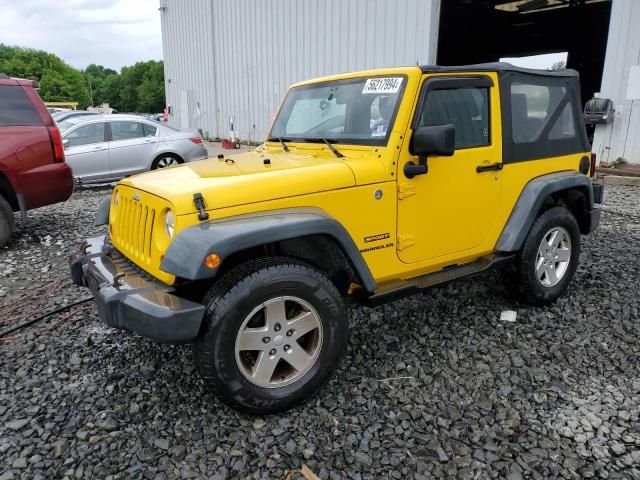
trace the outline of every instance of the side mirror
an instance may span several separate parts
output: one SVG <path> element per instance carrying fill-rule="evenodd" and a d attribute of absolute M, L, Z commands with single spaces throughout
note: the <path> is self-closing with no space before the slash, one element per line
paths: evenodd
<path fill-rule="evenodd" d="M 428 172 L 427 158 L 429 155 L 446 156 L 450 156 L 454 154 L 455 150 L 455 128 L 452 124 L 420 127 L 414 131 L 411 140 L 409 150 L 410 154 L 419 156 L 419 163 L 409 162 L 404 166 L 404 173 L 407 178 L 412 178 L 416 175 L 425 174 Z"/>
<path fill-rule="evenodd" d="M 62 143 L 64 148 L 68 148 L 70 144 L 70 140 L 68 139 L 63 139 Z"/>

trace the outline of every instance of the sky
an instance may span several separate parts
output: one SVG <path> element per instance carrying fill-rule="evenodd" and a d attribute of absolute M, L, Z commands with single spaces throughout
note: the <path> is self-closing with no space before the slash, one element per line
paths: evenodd
<path fill-rule="evenodd" d="M 539 69 L 549 69 L 554 63 L 562 61 L 566 63 L 567 59 L 567 52 L 561 53 L 554 53 L 537 55 L 525 57 L 509 57 L 502 58 L 499 60 L 521 67 Z"/>
<path fill-rule="evenodd" d="M 162 59 L 162 48 L 159 5 L 159 0 L 0 0 L 0 43 L 38 49 L 53 53 L 72 66 L 81 69 L 92 63 L 103 65 L 118 71 L 123 67 L 141 61 Z"/>

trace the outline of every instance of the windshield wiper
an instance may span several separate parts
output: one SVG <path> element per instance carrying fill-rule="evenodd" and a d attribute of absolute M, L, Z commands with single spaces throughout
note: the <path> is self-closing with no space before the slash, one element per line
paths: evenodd
<path fill-rule="evenodd" d="M 315 138 L 308 138 L 304 140 L 308 142 L 317 143 L 322 142 L 326 144 L 327 146 L 337 158 L 342 158 L 345 156 L 339 152 L 332 144 L 331 142 L 337 142 L 334 140 L 328 140 L 327 138 L 321 137 L 317 137 Z"/>
<path fill-rule="evenodd" d="M 281 144 L 284 151 L 286 152 L 290 151 L 285 142 L 288 141 L 290 141 L 290 139 L 288 139 L 280 137 L 272 137 L 274 138 L 269 138 L 268 141 L 277 141 Z"/>

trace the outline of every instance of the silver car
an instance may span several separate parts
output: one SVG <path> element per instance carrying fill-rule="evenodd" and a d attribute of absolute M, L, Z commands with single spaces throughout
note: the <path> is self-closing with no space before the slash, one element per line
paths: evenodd
<path fill-rule="evenodd" d="M 179 130 L 136 115 L 110 114 L 69 118 L 59 123 L 67 162 L 72 168 L 74 177 L 81 183 L 107 182 L 116 180 L 141 172 L 175 165 L 185 162 L 207 158 L 207 152 L 197 131 L 193 130 Z"/>

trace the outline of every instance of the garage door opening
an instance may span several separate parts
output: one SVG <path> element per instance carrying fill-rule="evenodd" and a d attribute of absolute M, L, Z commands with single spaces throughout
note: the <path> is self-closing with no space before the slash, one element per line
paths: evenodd
<path fill-rule="evenodd" d="M 441 7 L 437 62 L 441 65 L 460 65 L 496 61 L 500 59 L 529 57 L 529 67 L 536 68 L 535 56 L 554 54 L 566 52 L 566 67 L 578 70 L 581 78 L 583 103 L 600 90 L 611 10 L 611 0 L 521 0 L 515 1 L 493 0 L 442 0 Z"/>

